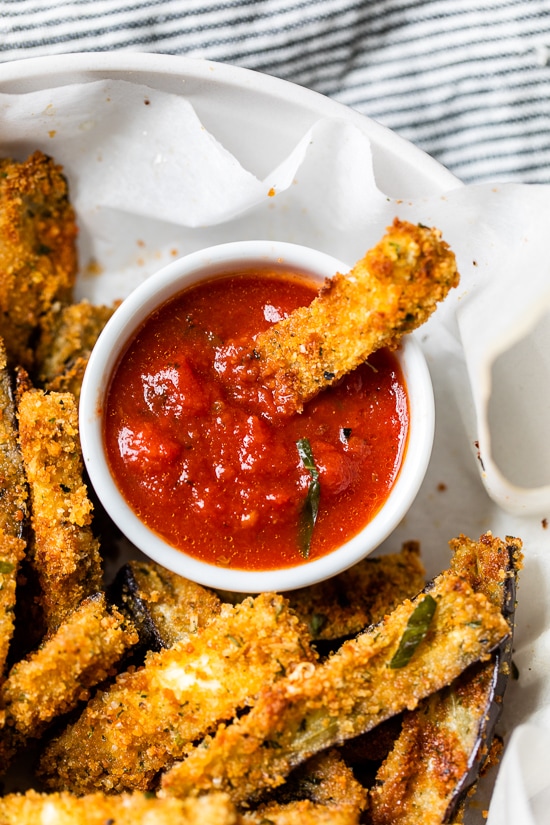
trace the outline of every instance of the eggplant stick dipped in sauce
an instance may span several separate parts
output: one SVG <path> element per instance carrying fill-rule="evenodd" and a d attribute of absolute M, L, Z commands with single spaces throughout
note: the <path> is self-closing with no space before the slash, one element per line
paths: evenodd
<path fill-rule="evenodd" d="M 458 280 L 455 257 L 437 230 L 396 220 L 381 241 L 346 275 L 336 274 L 319 290 L 315 281 L 281 268 L 220 272 L 218 277 L 185 289 L 152 314 L 134 336 L 112 375 L 105 407 L 105 441 L 109 463 L 121 493 L 146 525 L 176 547 L 202 561 L 247 570 L 263 570 L 296 566 L 323 557 L 359 533 L 382 508 L 402 467 L 409 426 L 405 380 L 392 348 L 396 348 L 404 335 L 425 321 Z"/>
<path fill-rule="evenodd" d="M 382 348 L 395 349 L 403 336 L 424 323 L 452 288 L 458 285 L 459 277 L 454 254 L 442 239 L 439 230 L 395 219 L 382 239 L 346 274 L 338 273 L 326 281 L 318 296 L 308 306 L 296 308 L 290 315 L 256 337 L 253 352 L 262 382 L 271 392 L 277 415 L 286 416 L 302 412 L 306 403 L 366 361 L 370 355 Z M 302 463 L 311 475 L 299 523 L 299 548 L 302 556 L 308 559 L 319 508 L 321 485 L 311 444 L 307 438 L 300 438 L 296 445 Z"/>
<path fill-rule="evenodd" d="M 382 239 L 346 274 L 338 273 L 325 283 L 320 293 L 309 306 L 297 309 L 289 316 L 258 336 L 254 343 L 254 353 L 258 360 L 262 379 L 273 392 L 278 411 L 288 413 L 301 411 L 308 400 L 365 361 L 370 354 L 383 347 L 394 349 L 404 335 L 424 323 L 459 280 L 455 257 L 438 230 L 402 221 L 396 218 Z"/>

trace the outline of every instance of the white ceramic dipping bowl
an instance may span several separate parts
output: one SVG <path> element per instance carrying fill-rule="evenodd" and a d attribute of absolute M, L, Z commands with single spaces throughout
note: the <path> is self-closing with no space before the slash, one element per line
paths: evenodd
<path fill-rule="evenodd" d="M 247 593 L 290 590 L 326 579 L 348 568 L 369 554 L 385 540 L 404 517 L 414 500 L 423 480 L 431 454 L 434 432 L 434 401 L 430 375 L 422 352 L 413 335 L 406 336 L 396 354 L 406 383 L 409 405 L 409 430 L 407 446 L 398 476 L 384 505 L 370 522 L 353 538 L 326 556 L 289 568 L 255 572 L 233 569 L 202 562 L 173 547 L 144 524 L 126 502 L 119 490 L 109 468 L 104 447 L 102 412 L 112 373 L 127 345 L 150 314 L 184 289 L 200 281 L 256 264 L 260 267 L 279 265 L 285 269 L 305 272 L 321 282 L 326 278 L 348 270 L 349 266 L 328 255 L 312 249 L 288 243 L 264 241 L 243 241 L 210 247 L 174 261 L 137 287 L 123 302 L 106 325 L 92 353 L 83 381 L 80 405 L 80 431 L 84 460 L 92 484 L 106 511 L 127 538 L 148 557 L 180 575 L 212 588 Z"/>

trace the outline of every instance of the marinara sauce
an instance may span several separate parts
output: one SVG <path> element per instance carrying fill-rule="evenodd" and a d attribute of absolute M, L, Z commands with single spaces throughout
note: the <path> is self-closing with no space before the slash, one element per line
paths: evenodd
<path fill-rule="evenodd" d="M 104 435 L 110 467 L 125 499 L 144 522 L 170 544 L 203 561 L 238 569 L 258 571 L 298 565 L 307 562 L 299 530 L 312 480 L 296 446 L 306 438 L 318 475 L 320 493 L 318 514 L 307 552 L 309 561 L 323 555 L 357 534 L 382 506 L 399 472 L 408 433 L 408 406 L 405 386 L 396 357 L 387 350 L 378 351 L 364 364 L 308 403 L 301 414 L 278 417 L 268 392 L 260 385 L 250 343 L 256 334 L 312 300 L 319 286 L 302 276 L 276 271 L 233 273 L 188 288 L 149 317 L 123 354 L 112 377 L 106 403 Z"/>

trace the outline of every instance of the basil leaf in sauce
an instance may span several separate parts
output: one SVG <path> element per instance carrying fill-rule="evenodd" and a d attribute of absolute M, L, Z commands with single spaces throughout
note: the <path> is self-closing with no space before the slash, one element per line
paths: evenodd
<path fill-rule="evenodd" d="M 309 439 L 303 438 L 296 442 L 297 450 L 304 467 L 309 471 L 311 478 L 306 498 L 300 515 L 298 536 L 300 553 L 304 558 L 308 558 L 310 550 L 313 531 L 318 514 L 320 495 L 320 489 L 319 474 L 315 464 Z"/>
<path fill-rule="evenodd" d="M 429 629 L 437 604 L 436 600 L 432 596 L 428 594 L 423 599 L 415 608 L 409 619 L 398 648 L 389 665 L 393 669 L 401 668 L 407 665 L 418 646 L 425 637 Z"/>

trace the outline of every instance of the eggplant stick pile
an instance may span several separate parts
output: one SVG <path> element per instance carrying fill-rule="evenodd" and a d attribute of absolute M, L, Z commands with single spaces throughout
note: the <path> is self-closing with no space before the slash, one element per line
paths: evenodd
<path fill-rule="evenodd" d="M 184 746 L 213 730 L 218 722 L 232 718 L 237 710 L 250 704 L 263 685 L 271 683 L 302 666 L 313 667 L 314 653 L 309 649 L 307 632 L 281 596 L 263 594 L 254 599 L 249 598 L 234 607 L 228 605 L 199 633 L 189 636 L 172 647 L 148 656 L 143 667 L 134 672 L 121 674 L 115 684 L 97 695 L 89 703 L 79 719 L 48 746 L 41 761 L 40 774 L 47 787 L 57 790 L 69 788 L 85 794 L 95 787 L 107 790 L 150 789 L 157 773 L 168 764 L 183 755 Z"/>
<path fill-rule="evenodd" d="M 418 542 L 407 542 L 399 552 L 366 560 L 328 581 L 284 595 L 268 593 L 245 597 L 214 592 L 140 558 L 121 565 L 112 582 L 105 579 L 104 562 L 112 564 L 110 526 L 95 513 L 84 475 L 76 413 L 82 375 L 95 340 L 114 308 L 74 302 L 76 225 L 62 169 L 38 151 L 26 161 L 0 161 L 0 646 L 0 771 L 10 789 L 9 765 L 36 758 L 26 784 L 0 796 L 0 825 L 140 823 L 199 825 L 435 825 L 459 821 L 465 796 L 487 759 L 510 667 L 516 579 L 521 562 L 521 541 L 484 534 L 477 540 L 459 536 L 451 542 L 451 565 L 427 585 Z M 397 347 L 402 335 L 423 322 L 458 279 L 454 257 L 437 231 L 396 221 L 379 244 L 347 276 L 335 275 L 311 304 L 256 338 L 256 353 L 267 386 L 294 410 L 381 346 Z"/>
<path fill-rule="evenodd" d="M 254 343 L 254 352 L 259 361 L 259 370 L 263 382 L 272 390 L 276 406 L 289 412 L 301 411 L 305 402 L 365 361 L 370 354 L 382 347 L 396 348 L 403 335 L 423 324 L 459 279 L 454 255 L 437 230 L 396 220 L 380 242 L 374 247 L 346 274 L 338 273 L 326 282 L 320 293 L 309 306 L 297 309 L 288 316 L 257 336 Z"/>
<path fill-rule="evenodd" d="M 336 653 L 319 666 L 299 669 L 271 687 L 263 690 L 250 713 L 228 726 L 220 725 L 216 734 L 191 750 L 185 760 L 169 770 L 163 777 L 162 788 L 166 795 L 186 796 L 201 790 L 224 789 L 240 804 L 253 797 L 263 788 L 279 785 L 293 768 L 315 753 L 368 731 L 389 717 L 415 707 L 421 699 L 450 683 L 469 665 L 488 657 L 491 650 L 508 636 L 509 628 L 499 610 L 493 607 L 483 595 L 474 593 L 465 581 L 449 572 L 440 575 L 427 595 L 423 594 L 416 601 L 406 600 L 380 623 L 342 645 Z M 434 599 L 437 606 L 427 634 L 406 666 L 393 667 L 392 663 L 418 600 Z"/>

